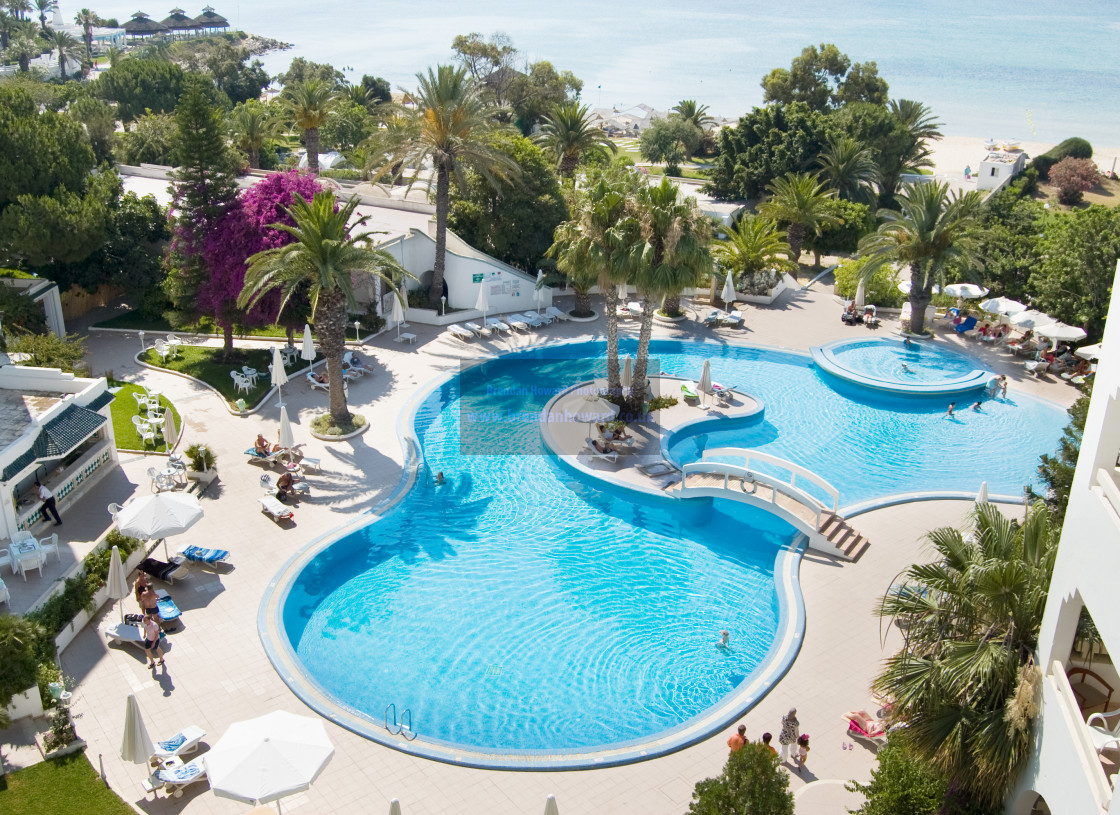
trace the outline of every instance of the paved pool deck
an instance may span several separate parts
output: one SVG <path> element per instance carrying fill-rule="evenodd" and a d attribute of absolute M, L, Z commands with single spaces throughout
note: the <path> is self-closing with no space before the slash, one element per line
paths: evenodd
<path fill-rule="evenodd" d="M 173 590 L 184 617 L 184 628 L 171 634 L 166 671 L 148 672 L 138 648 L 107 645 L 99 629 L 120 613 L 109 605 L 62 655 L 63 671 L 72 678 L 77 731 L 90 744 L 86 756 L 120 795 L 143 813 L 243 813 L 249 805 L 215 796 L 203 781 L 188 788 L 180 800 L 143 794 L 145 768 L 118 759 L 127 693 L 135 693 L 152 738 L 164 738 L 191 723 L 206 729 L 203 750 L 214 743 L 231 723 L 278 709 L 311 715 L 273 670 L 257 635 L 257 610 L 266 586 L 282 562 L 315 538 L 351 521 L 397 491 L 404 456 L 396 431 L 396 418 L 419 387 L 470 359 L 559 340 L 603 337 L 603 320 L 587 324 L 561 323 L 533 332 L 465 344 L 436 329 L 413 324 L 416 345 L 394 344 L 390 331 L 363 346 L 377 372 L 350 386 L 351 405 L 370 420 L 370 430 L 348 442 L 329 444 L 311 439 L 305 427 L 327 398 L 296 382 L 283 391 L 297 440 L 307 440 L 305 452 L 322 460 L 323 474 L 309 476 L 312 494 L 296 508 L 295 524 L 282 528 L 260 512 L 256 502 L 262 468 L 241 454 L 259 431 L 270 437 L 279 426 L 275 398 L 258 416 L 231 416 L 216 396 L 189 380 L 140 367 L 133 358 L 139 347 L 136 334 L 91 333 L 88 354 L 96 375 L 112 369 L 117 378 L 154 385 L 175 402 L 184 419 L 184 444 L 203 441 L 217 450 L 220 479 L 203 497 L 206 517 L 179 541 L 231 549 L 233 566 L 213 573 L 199 568 Z M 925 557 L 922 536 L 935 526 L 964 524 L 970 502 L 931 501 L 898 505 L 861 515 L 859 528 L 874 544 L 856 565 L 811 552 L 804 556 L 799 573 L 808 622 L 800 652 L 788 673 L 744 719 L 750 738 L 778 731 L 781 715 L 793 705 L 813 747 L 805 774 L 790 773 L 800 815 L 838 813 L 851 801 L 841 781 L 869 778 L 875 757 L 865 746 L 847 751 L 843 710 L 871 705 L 868 687 L 884 656 L 898 646 L 898 638 L 871 614 L 875 602 L 903 568 Z M 719 773 L 727 755 L 726 732 L 666 757 L 609 769 L 555 772 L 516 772 L 466 769 L 410 756 L 369 741 L 327 722 L 337 753 L 310 790 L 282 800 L 285 813 L 382 813 L 398 798 L 405 814 L 510 815 L 543 811 L 546 795 L 555 795 L 563 815 L 677 815 L 687 809 L 695 782 Z M 840 307 L 828 291 L 793 292 L 774 308 L 747 308 L 745 328 L 709 330 L 691 321 L 673 327 L 655 326 L 654 336 L 798 348 L 871 332 L 839 322 Z M 1068 406 L 1078 393 L 1063 381 L 1034 381 L 1010 357 L 956 336 L 936 339 L 972 355 L 996 372 L 1009 374 L 1012 391 L 1029 392 Z M 97 503 L 149 492 L 146 469 L 160 460 L 153 456 L 123 455 L 120 494 L 98 495 Z M 99 506 L 88 511 L 91 527 L 74 538 L 91 539 Z M 637 335 L 637 322 L 622 325 L 622 336 Z M 75 557 L 66 538 L 64 558 Z M 889 321 L 878 333 L 892 333 Z"/>

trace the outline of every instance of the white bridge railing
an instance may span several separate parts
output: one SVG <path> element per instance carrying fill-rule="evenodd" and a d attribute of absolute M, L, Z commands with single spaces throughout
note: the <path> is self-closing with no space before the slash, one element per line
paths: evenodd
<path fill-rule="evenodd" d="M 791 486 L 796 487 L 799 478 L 812 483 L 832 499 L 831 512 L 837 512 L 839 504 L 839 490 L 830 483 L 812 471 L 787 460 L 768 454 L 745 448 L 724 447 L 705 450 L 702 456 L 706 463 L 709 458 L 720 457 L 734 457 L 744 459 L 744 467 L 749 470 L 754 462 L 771 464 L 781 469 L 789 471 L 791 475 L 789 482 Z M 813 498 L 815 502 L 822 503 L 819 499 Z"/>

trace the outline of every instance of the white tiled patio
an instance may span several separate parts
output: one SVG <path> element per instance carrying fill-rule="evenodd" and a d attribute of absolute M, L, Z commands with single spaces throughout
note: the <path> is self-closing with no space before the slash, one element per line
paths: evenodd
<path fill-rule="evenodd" d="M 216 741 L 230 723 L 278 709 L 313 715 L 288 689 L 267 660 L 257 634 L 257 610 L 263 591 L 281 563 L 303 546 L 394 494 L 403 459 L 395 418 L 419 386 L 457 367 L 463 358 L 558 339 L 603 335 L 601 321 L 588 324 L 562 323 L 535 332 L 466 345 L 435 329 L 413 324 L 416 345 L 398 345 L 389 332 L 366 344 L 378 372 L 350 386 L 350 403 L 371 421 L 368 432 L 346 443 L 316 442 L 302 429 L 327 398 L 293 382 L 283 393 L 298 440 L 309 439 L 304 451 L 322 460 L 323 475 L 311 474 L 312 496 L 298 506 L 294 526 L 281 528 L 257 510 L 261 469 L 241 454 L 259 431 L 273 438 L 279 421 L 274 399 L 259 415 L 241 419 L 228 413 L 218 397 L 186 379 L 141 368 L 132 359 L 139 347 L 136 335 L 93 332 L 89 345 L 94 374 L 112 369 L 118 378 L 154 384 L 176 403 L 183 417 L 185 443 L 204 441 L 217 451 L 220 478 L 202 498 L 207 515 L 182 540 L 232 550 L 232 567 L 213 573 L 194 566 L 192 576 L 172 591 L 184 615 L 185 628 L 171 634 L 166 671 L 147 672 L 141 652 L 130 646 L 107 646 L 97 627 L 120 613 L 111 606 L 61 655 L 65 673 L 77 681 L 73 705 L 79 734 L 89 742 L 88 757 L 120 795 L 143 812 L 241 813 L 249 806 L 214 796 L 203 783 L 189 787 L 182 799 L 146 796 L 140 786 L 146 768 L 118 760 L 127 693 L 135 692 L 152 737 L 161 738 L 193 723 L 207 730 L 204 746 Z M 807 553 L 799 570 L 807 617 L 806 636 L 794 665 L 767 697 L 744 717 L 751 739 L 778 728 L 780 717 L 791 705 L 798 707 L 802 730 L 811 734 L 813 750 L 803 776 L 791 774 L 800 813 L 838 813 L 850 798 L 839 781 L 868 778 L 874 757 L 866 747 L 844 750 L 843 710 L 871 705 L 868 686 L 884 653 L 881 626 L 870 610 L 898 572 L 922 556 L 920 537 L 933 526 L 962 524 L 970 503 L 941 501 L 905 504 L 858 516 L 858 528 L 873 544 L 857 565 Z M 327 723 L 337 753 L 310 791 L 283 800 L 284 812 L 317 813 L 385 812 L 392 798 L 400 799 L 404 813 L 504 814 L 541 812 L 547 794 L 555 795 L 563 815 L 613 813 L 668 815 L 686 810 L 695 781 L 717 774 L 726 756 L 726 733 L 666 757 L 617 768 L 572 772 L 503 772 L 465 769 L 404 755 Z M 655 327 L 655 336 L 697 336 L 712 341 L 802 348 L 867 331 L 842 325 L 836 301 L 825 291 L 797 292 L 772 309 L 748 309 L 746 328 L 709 331 L 690 321 L 679 328 Z M 1010 358 L 956 337 L 945 340 L 983 359 L 988 368 L 1011 376 L 1011 387 L 1068 405 L 1078 393 L 1063 382 L 1031 380 Z M 149 456 L 122 456 L 122 469 L 130 484 L 109 501 L 148 491 Z M 897 644 L 888 634 L 886 652 Z"/>

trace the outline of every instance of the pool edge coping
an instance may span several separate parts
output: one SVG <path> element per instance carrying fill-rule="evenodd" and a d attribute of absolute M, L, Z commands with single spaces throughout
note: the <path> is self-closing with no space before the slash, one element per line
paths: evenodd
<path fill-rule="evenodd" d="M 809 354 L 816 366 L 822 371 L 850 383 L 884 392 L 907 395 L 935 396 L 942 395 L 958 395 L 985 387 L 997 374 L 977 367 L 966 375 L 938 383 L 920 384 L 909 384 L 872 377 L 842 364 L 835 356 L 835 351 L 842 347 L 865 343 L 894 343 L 890 337 L 846 338 L 809 348 Z M 960 357 L 974 364 L 972 357 L 954 349 L 936 349 Z"/>

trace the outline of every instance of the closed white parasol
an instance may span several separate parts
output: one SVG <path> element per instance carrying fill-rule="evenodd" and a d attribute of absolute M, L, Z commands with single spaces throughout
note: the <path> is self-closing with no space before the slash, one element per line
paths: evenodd
<path fill-rule="evenodd" d="M 725 280 L 721 296 L 724 301 L 726 306 L 730 307 L 731 303 L 736 299 L 736 291 L 732 272 L 729 270 Z"/>
<path fill-rule="evenodd" d="M 489 301 L 489 284 L 484 280 L 480 285 L 479 293 L 476 302 L 475 309 L 481 311 L 483 321 L 485 322 L 487 312 L 490 306 Z"/>
<path fill-rule="evenodd" d="M 273 353 L 271 376 L 271 384 L 278 388 L 278 405 L 283 409 L 284 405 L 282 394 L 282 385 L 289 381 L 286 372 L 281 351 L 279 346 L 274 346 Z"/>
<path fill-rule="evenodd" d="M 112 549 L 108 573 L 106 579 L 106 591 L 113 600 L 122 600 L 130 594 L 126 576 L 118 547 L 114 545 Z M 124 619 L 123 605 L 120 609 L 122 623 Z"/>
<path fill-rule="evenodd" d="M 304 360 L 309 362 L 314 360 L 316 356 L 311 330 L 309 325 L 305 324 L 303 335 L 302 345 L 300 357 Z"/>

